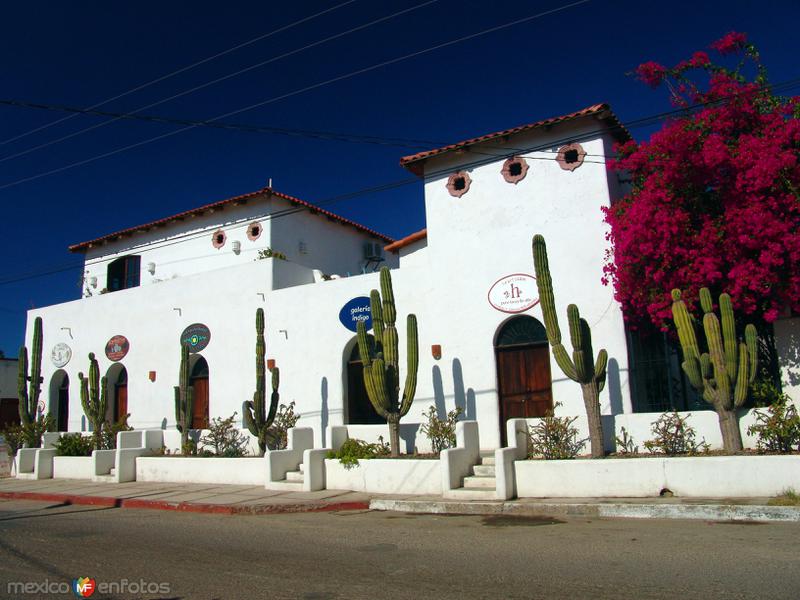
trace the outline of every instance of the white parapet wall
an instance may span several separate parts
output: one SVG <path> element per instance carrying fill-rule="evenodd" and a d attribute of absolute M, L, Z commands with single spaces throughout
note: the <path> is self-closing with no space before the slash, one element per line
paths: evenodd
<path fill-rule="evenodd" d="M 53 478 L 76 479 L 84 479 L 91 480 L 94 474 L 94 464 L 91 456 L 53 456 Z"/>
<path fill-rule="evenodd" d="M 388 494 L 399 494 L 440 495 L 442 491 L 442 479 L 440 461 L 431 459 L 372 459 L 360 460 L 357 466 L 347 469 L 336 459 L 325 459 L 326 489 L 350 490 L 358 492 Z"/>
<path fill-rule="evenodd" d="M 136 462 L 136 481 L 188 483 L 228 484 L 261 486 L 265 484 L 267 468 L 265 458 L 210 458 L 188 457 L 137 457 Z"/>
<path fill-rule="evenodd" d="M 657 497 L 664 489 L 680 497 L 764 497 L 778 495 L 788 489 L 800 490 L 800 456 L 717 456 L 622 458 L 559 460 L 527 460 L 515 462 L 517 497 L 550 498 L 611 497 Z"/>

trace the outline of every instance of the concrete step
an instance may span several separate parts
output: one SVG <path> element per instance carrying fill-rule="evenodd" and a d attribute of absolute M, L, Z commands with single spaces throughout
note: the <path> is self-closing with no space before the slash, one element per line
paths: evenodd
<path fill-rule="evenodd" d="M 293 482 L 286 480 L 278 482 L 271 482 L 268 489 L 285 491 L 303 491 L 303 482 Z"/>
<path fill-rule="evenodd" d="M 299 467 L 298 468 L 299 472 L 304 473 L 304 463 L 300 463 Z"/>
<path fill-rule="evenodd" d="M 494 455 L 490 456 L 482 456 L 481 459 L 481 465 L 495 465 L 495 459 Z"/>
<path fill-rule="evenodd" d="M 297 482 L 302 483 L 304 480 L 304 475 L 302 471 L 298 470 L 299 471 L 286 472 L 286 482 Z"/>
<path fill-rule="evenodd" d="M 447 491 L 447 497 L 449 498 L 463 500 L 495 500 L 495 491 L 487 489 L 478 489 L 465 487 Z"/>
<path fill-rule="evenodd" d="M 473 468 L 474 475 L 481 477 L 495 477 L 496 474 L 494 465 L 475 465 Z"/>
<path fill-rule="evenodd" d="M 463 486 L 466 488 L 485 489 L 489 489 L 494 490 L 496 487 L 496 480 L 494 477 L 478 476 L 469 476 L 464 478 Z"/>

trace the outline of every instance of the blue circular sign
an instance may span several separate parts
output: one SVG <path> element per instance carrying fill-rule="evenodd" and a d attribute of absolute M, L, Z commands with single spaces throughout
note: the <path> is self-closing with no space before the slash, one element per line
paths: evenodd
<path fill-rule="evenodd" d="M 370 298 L 364 296 L 354 298 L 347 302 L 340 311 L 339 316 L 340 321 L 349 331 L 357 332 L 357 322 L 363 321 L 368 331 L 372 328 L 371 317 Z"/>

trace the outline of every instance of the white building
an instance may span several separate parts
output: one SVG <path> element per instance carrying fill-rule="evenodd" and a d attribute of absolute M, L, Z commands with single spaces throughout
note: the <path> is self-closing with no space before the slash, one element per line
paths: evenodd
<path fill-rule="evenodd" d="M 78 372 L 88 369 L 87 353 L 95 352 L 108 379 L 109 417 L 128 412 L 134 428 L 175 427 L 173 388 L 177 383 L 181 335 L 197 343 L 191 363 L 197 401 L 195 426 L 201 427 L 208 417 L 229 416 L 253 396 L 254 383 L 255 310 L 262 306 L 266 315 L 267 357 L 281 368 L 281 402 L 295 401 L 302 425 L 314 427 L 318 446 L 328 425 L 378 422 L 363 391 L 354 333 L 339 319 L 379 285 L 375 267 L 392 266 L 400 339 L 404 340 L 405 314 L 418 315 L 420 358 L 416 399 L 401 434 L 408 450 L 426 445 L 415 433 L 423 411 L 434 405 L 441 414 L 457 405 L 480 424 L 483 448 L 501 445 L 504 420 L 516 416 L 540 416 L 558 401 L 564 414 L 584 414 L 580 386 L 565 377 L 550 356 L 532 277 L 531 237 L 539 232 L 547 239 L 558 312 L 566 331 L 566 305 L 575 302 L 592 328 L 595 349 L 606 348 L 609 354 L 608 382 L 601 396 L 603 414 L 616 415 L 649 409 L 631 394 L 629 347 L 621 311 L 610 288 L 601 284 L 606 228 L 601 211 L 623 192 L 616 175 L 605 167 L 613 142 L 630 138 L 607 105 L 594 105 L 578 112 L 484 136 L 402 159 L 403 165 L 424 179 L 427 229 L 395 242 L 362 226 L 269 188 L 212 204 L 70 247 L 86 256 L 84 298 L 28 312 L 28 345 L 35 316 L 43 317 L 45 359 L 42 367 L 49 407 L 71 431 L 86 429 L 78 395 Z M 269 248 L 287 258 L 257 258 Z"/>

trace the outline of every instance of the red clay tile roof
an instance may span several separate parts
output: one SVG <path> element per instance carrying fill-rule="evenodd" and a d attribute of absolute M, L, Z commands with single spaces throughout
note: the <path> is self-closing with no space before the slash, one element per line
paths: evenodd
<path fill-rule="evenodd" d="M 155 228 L 165 226 L 176 221 L 181 221 L 190 216 L 202 214 L 206 212 L 222 209 L 231 204 L 235 205 L 246 202 L 250 199 L 259 195 L 268 194 L 285 200 L 296 206 L 305 208 L 314 213 L 318 213 L 332 220 L 352 227 L 361 232 L 366 233 L 387 242 L 392 243 L 393 239 L 368 228 L 362 225 L 302 200 L 273 190 L 269 186 L 259 190 L 208 204 L 145 224 L 129 228 L 88 241 L 69 246 L 70 252 L 84 252 L 95 245 L 120 239 L 140 231 L 145 231 Z"/>
<path fill-rule="evenodd" d="M 550 126 L 582 117 L 597 115 L 601 120 L 606 121 L 612 132 L 621 142 L 631 139 L 631 135 L 614 114 L 607 103 L 593 105 L 573 113 L 540 121 L 485 135 L 459 142 L 440 148 L 422 152 L 400 158 L 400 165 L 405 167 L 418 176 L 422 176 L 424 160 L 448 152 L 465 149 L 473 145 L 483 143 L 497 138 L 501 138 L 538 128 Z"/>
<path fill-rule="evenodd" d="M 427 230 L 426 228 L 411 234 L 384 247 L 384 251 L 396 252 L 402 248 L 427 237 Z"/>

